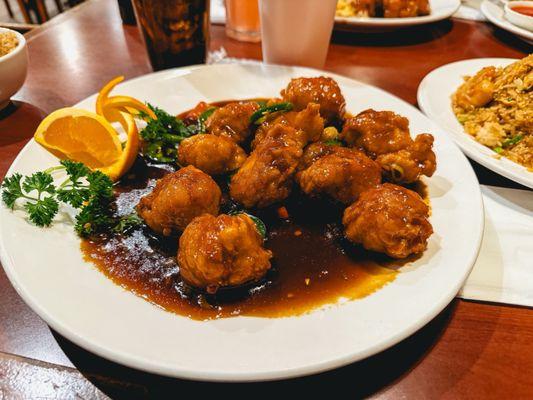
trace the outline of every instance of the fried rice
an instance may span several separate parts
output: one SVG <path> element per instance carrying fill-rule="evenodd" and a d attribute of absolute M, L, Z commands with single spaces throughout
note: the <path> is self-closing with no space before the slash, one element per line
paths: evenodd
<path fill-rule="evenodd" d="M 492 149 L 498 154 L 524 166 L 533 172 L 533 54 L 532 54 L 504 68 L 488 67 L 484 68 L 471 77 L 465 77 L 465 81 L 452 96 L 452 108 L 459 122 L 463 125 L 466 132 L 474 137 L 476 141 Z"/>
<path fill-rule="evenodd" d="M 1 57 L 9 53 L 15 49 L 18 45 L 18 39 L 16 35 L 12 32 L 6 31 L 0 31 L 0 57 Z"/>

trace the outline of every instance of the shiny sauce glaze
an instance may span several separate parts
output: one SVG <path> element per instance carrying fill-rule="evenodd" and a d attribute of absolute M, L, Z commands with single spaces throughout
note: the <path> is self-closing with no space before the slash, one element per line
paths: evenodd
<path fill-rule="evenodd" d="M 197 292 L 185 284 L 180 278 L 176 257 L 179 237 L 160 237 L 145 227 L 140 227 L 127 235 L 109 234 L 82 240 L 81 247 L 84 257 L 115 283 L 165 310 L 197 320 L 202 320 L 237 316 L 278 317 L 295 316 L 326 306 L 367 296 L 395 279 L 399 267 L 412 259 L 397 261 L 380 254 L 368 252 L 344 240 L 341 222 L 343 207 L 326 200 L 311 199 L 302 195 L 296 188 L 284 204 L 289 214 L 288 220 L 280 218 L 275 207 L 247 211 L 262 219 L 268 228 L 265 247 L 273 251 L 272 268 L 262 281 L 245 287 L 221 289 L 214 295 Z M 130 172 L 116 187 L 116 215 L 127 215 L 133 211 L 140 198 L 150 192 L 158 179 L 175 169 L 167 165 L 150 165 L 139 159 Z M 217 182 L 224 193 L 220 211 L 226 213 L 238 210 L 238 206 L 232 202 L 228 195 L 228 177 L 219 177 Z M 412 187 L 427 199 L 425 187 L 420 183 Z"/>

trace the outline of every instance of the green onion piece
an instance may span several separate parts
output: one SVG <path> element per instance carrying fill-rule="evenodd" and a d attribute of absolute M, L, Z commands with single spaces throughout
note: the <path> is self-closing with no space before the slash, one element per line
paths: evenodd
<path fill-rule="evenodd" d="M 265 240 L 267 231 L 266 226 L 262 220 L 255 216 L 244 211 L 233 211 L 228 214 L 230 215 L 235 215 L 242 214 L 246 215 L 255 223 L 257 231 Z"/>
<path fill-rule="evenodd" d="M 500 154 L 504 151 L 502 147 L 496 147 L 492 149 L 494 150 L 493 151 L 499 154 Z"/>
<path fill-rule="evenodd" d="M 201 113 L 199 117 L 199 121 L 204 122 L 212 115 L 217 108 L 218 107 L 213 106 L 208 108 L 203 112 Z"/>
<path fill-rule="evenodd" d="M 207 109 L 203 112 L 202 112 L 198 118 L 197 127 L 196 125 L 197 131 L 197 133 L 202 133 L 206 131 L 205 121 L 212 115 L 217 108 L 217 107 L 212 106 Z"/>
<path fill-rule="evenodd" d="M 278 103 L 268 106 L 262 107 L 252 114 L 250 118 L 250 124 L 258 124 L 262 123 L 261 119 L 269 114 L 276 112 L 285 112 L 292 111 L 293 107 L 292 103 L 286 102 Z"/>
<path fill-rule="evenodd" d="M 336 146 L 341 146 L 343 145 L 341 141 L 335 139 L 333 140 L 329 140 L 323 143 L 327 144 L 325 145 Z"/>
<path fill-rule="evenodd" d="M 252 220 L 254 222 L 259 233 L 263 238 L 266 238 L 266 234 L 267 230 L 266 231 L 266 226 L 262 220 L 255 216 L 246 213 Z"/>
<path fill-rule="evenodd" d="M 505 148 L 511 146 L 512 146 L 518 143 L 523 139 L 523 135 L 519 134 L 515 136 L 504 141 L 503 140 L 502 147 Z"/>

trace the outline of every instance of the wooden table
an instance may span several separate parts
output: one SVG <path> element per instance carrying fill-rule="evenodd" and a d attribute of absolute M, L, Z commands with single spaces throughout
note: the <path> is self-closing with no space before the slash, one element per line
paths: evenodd
<path fill-rule="evenodd" d="M 524 398 L 533 396 L 533 311 L 524 308 L 455 300 L 436 318 L 420 331 L 396 346 L 367 360 L 324 374 L 295 380 L 262 384 L 230 385 L 190 382 L 159 377 L 132 370 L 107 361 L 81 349 L 54 332 L 23 303 L 0 270 L 0 399 L 17 393 L 20 398 L 106 398 L 103 393 L 116 398 L 159 398 L 169 391 L 178 394 L 177 389 L 192 389 L 198 394 L 209 393 L 247 394 L 251 390 L 274 392 L 281 389 L 297 389 L 303 394 L 323 388 L 332 390 L 337 396 L 396 398 Z M 28 80 L 16 97 L 16 106 L 0 114 L 0 177 L 4 176 L 15 156 L 32 135 L 35 128 L 45 113 L 70 105 L 97 91 L 108 80 L 120 74 L 130 78 L 151 71 L 136 27 L 122 26 L 116 2 L 108 0 L 93 0 L 58 17 L 27 35 L 30 60 Z M 350 33 L 335 33 L 326 65 L 327 70 L 361 80 L 385 89 L 412 104 L 416 104 L 416 90 L 421 79 L 434 68 L 453 61 L 478 57 L 523 57 L 532 47 L 488 24 L 454 19 L 398 33 L 366 35 Z M 211 49 L 223 46 L 231 57 L 261 59 L 260 45 L 242 43 L 226 38 L 222 27 L 213 26 Z M 513 188 L 517 185 L 474 164 L 480 182 Z"/>

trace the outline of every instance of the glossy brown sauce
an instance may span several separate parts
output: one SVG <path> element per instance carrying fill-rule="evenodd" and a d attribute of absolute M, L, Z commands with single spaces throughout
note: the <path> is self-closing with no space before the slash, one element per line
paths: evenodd
<path fill-rule="evenodd" d="M 273 252 L 274 256 L 271 269 L 263 281 L 252 286 L 233 289 L 219 290 L 215 296 L 196 292 L 181 281 L 176 258 L 178 237 L 162 238 L 154 234 L 147 228 L 139 228 L 128 235 L 109 235 L 82 241 L 81 248 L 86 259 L 117 284 L 141 297 L 166 310 L 198 320 L 237 316 L 280 317 L 299 315 L 324 306 L 367 296 L 395 279 L 398 267 L 413 259 L 398 261 L 379 254 L 367 252 L 348 243 L 343 237 L 341 221 L 343 208 L 326 200 L 314 200 L 303 196 L 296 189 L 284 204 L 289 214 L 289 220 L 279 219 L 276 207 L 250 211 L 265 222 L 268 230 L 265 246 Z M 131 171 L 116 187 L 117 197 L 117 214 L 124 215 L 132 211 L 140 198 L 151 190 L 156 180 L 172 170 L 169 166 L 148 165 L 139 160 Z M 221 212 L 229 212 L 237 208 L 225 193 L 221 207 Z M 218 182 L 223 192 L 227 193 L 227 177 L 221 177 Z M 412 187 L 426 199 L 425 188 L 421 183 Z"/>

